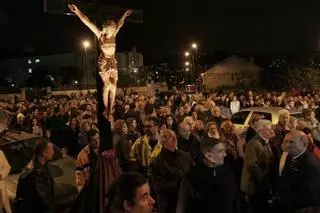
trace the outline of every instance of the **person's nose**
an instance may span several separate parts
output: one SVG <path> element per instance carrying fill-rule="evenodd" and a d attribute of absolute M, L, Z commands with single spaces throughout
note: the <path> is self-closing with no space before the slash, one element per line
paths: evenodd
<path fill-rule="evenodd" d="M 227 155 L 226 151 L 224 151 L 223 154 L 224 157 L 228 156 Z"/>
<path fill-rule="evenodd" d="M 151 195 L 149 195 L 150 201 L 150 202 L 153 206 L 155 204 L 155 200 L 153 199 Z"/>

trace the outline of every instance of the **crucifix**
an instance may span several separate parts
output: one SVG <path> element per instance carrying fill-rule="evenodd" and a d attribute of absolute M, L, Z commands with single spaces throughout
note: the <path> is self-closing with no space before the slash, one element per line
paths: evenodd
<path fill-rule="evenodd" d="M 83 23 L 94 33 L 98 40 L 99 45 L 101 53 L 98 59 L 98 65 L 99 73 L 104 84 L 103 91 L 103 101 L 105 109 L 104 114 L 107 119 L 111 122 L 112 118 L 113 108 L 115 100 L 118 77 L 117 61 L 115 56 L 116 46 L 116 36 L 119 31 L 123 25 L 126 18 L 132 14 L 132 10 L 127 10 L 120 19 L 117 23 L 113 20 L 109 20 L 104 23 L 101 30 L 91 22 L 88 17 L 81 12 L 76 5 L 72 4 L 67 5 L 71 11 L 78 16 Z"/>
<path fill-rule="evenodd" d="M 118 22 L 110 20 L 104 23 L 100 29 L 83 14 L 76 5 L 70 4 L 70 0 L 44 0 L 45 12 L 71 15 L 65 10 L 67 9 L 78 16 L 83 23 L 93 32 L 97 39 L 101 54 L 98 58 L 96 77 L 97 93 L 97 107 L 98 125 L 100 137 L 100 150 L 101 154 L 97 163 L 91 174 L 88 182 L 81 192 L 71 212 L 78 213 L 100 213 L 104 212 L 104 207 L 106 202 L 106 196 L 110 184 L 121 174 L 121 170 L 115 154 L 115 151 L 112 146 L 112 136 L 111 123 L 113 110 L 112 109 L 116 94 L 118 75 L 117 65 L 115 56 L 116 46 L 115 38 L 118 32 L 123 25 L 126 18 L 132 14 L 131 22 L 141 23 L 142 11 L 136 11 L 126 10 Z M 101 4 L 99 0 L 95 0 L 94 3 L 85 3 L 77 2 L 76 4 L 87 9 L 91 9 L 96 15 L 95 22 L 99 23 L 101 12 L 116 16 L 113 12 L 121 10 L 119 7 L 109 6 Z"/>

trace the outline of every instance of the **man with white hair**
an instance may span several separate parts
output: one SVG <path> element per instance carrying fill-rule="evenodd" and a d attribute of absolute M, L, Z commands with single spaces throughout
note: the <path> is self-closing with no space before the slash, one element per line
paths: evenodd
<path fill-rule="evenodd" d="M 281 149 L 283 141 L 286 135 L 290 130 L 289 125 L 290 118 L 290 114 L 288 110 L 284 109 L 283 109 L 278 112 L 279 118 L 278 125 L 277 123 L 274 127 L 275 136 L 272 140 L 271 147 L 273 152 L 275 156 L 275 163 L 277 167 L 279 164 L 282 153 L 282 149 Z"/>
<path fill-rule="evenodd" d="M 282 213 L 301 212 L 320 212 L 320 161 L 311 153 L 307 149 L 309 141 L 307 136 L 302 131 L 294 130 L 285 136 L 283 147 L 284 151 L 288 153 L 283 168 L 281 168 L 281 177 L 279 186 L 280 204 L 280 208 Z"/>
<path fill-rule="evenodd" d="M 152 177 L 152 181 L 156 191 L 158 200 L 159 213 L 166 213 L 175 212 L 177 203 L 178 189 L 180 182 L 182 178 L 189 170 L 192 167 L 193 163 L 191 156 L 187 153 L 183 151 L 177 150 L 177 139 L 175 133 L 168 129 L 164 129 L 158 138 L 158 140 L 162 147 L 160 154 L 152 161 L 151 165 Z"/>
<path fill-rule="evenodd" d="M 183 122 L 179 124 L 178 129 L 178 134 L 177 138 L 179 151 L 180 150 L 184 151 L 190 154 L 192 158 L 195 162 L 199 159 L 200 155 L 200 142 L 195 138 L 194 134 L 192 134 L 191 128 L 189 124 Z"/>
<path fill-rule="evenodd" d="M 242 174 L 241 179 L 241 190 L 245 193 L 249 203 L 250 213 L 259 213 L 270 212 L 268 209 L 268 201 L 270 197 L 274 165 L 274 156 L 271 149 L 269 144 L 269 140 L 274 136 L 274 132 L 272 128 L 272 124 L 270 121 L 262 119 L 257 122 L 255 128 L 257 135 L 251 139 L 248 143 L 245 148 L 246 149 Z"/>

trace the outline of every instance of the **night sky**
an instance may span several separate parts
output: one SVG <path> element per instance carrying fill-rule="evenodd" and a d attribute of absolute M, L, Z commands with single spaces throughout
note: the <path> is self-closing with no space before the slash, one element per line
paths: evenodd
<path fill-rule="evenodd" d="M 306 1 L 296 0 L 292 1 L 266 0 L 227 0 L 223 1 L 207 0 L 164 0 L 160 1 L 150 0 L 138 1 L 139 5 L 142 5 L 144 12 L 144 24 L 127 24 L 119 34 L 118 43 L 118 51 L 129 50 L 133 45 L 137 46 L 138 51 L 142 52 L 148 61 L 153 61 L 159 58 L 179 53 L 185 50 L 191 42 L 198 41 L 200 52 L 206 52 L 216 50 L 234 53 L 251 54 L 255 56 L 266 56 L 291 54 L 301 57 L 308 57 L 316 53 L 318 49 L 320 26 L 320 1 Z M 1 57 L 23 56 L 25 51 L 31 48 L 40 54 L 45 54 L 65 52 L 75 52 L 80 51 L 80 41 L 93 36 L 77 18 L 70 16 L 47 14 L 43 13 L 41 0 L 21 1 L 18 6 L 17 1 L 4 1 L 0 7 L 0 41 Z M 134 5 L 135 0 L 120 1 L 112 0 L 112 4 L 119 2 L 124 5 Z"/>

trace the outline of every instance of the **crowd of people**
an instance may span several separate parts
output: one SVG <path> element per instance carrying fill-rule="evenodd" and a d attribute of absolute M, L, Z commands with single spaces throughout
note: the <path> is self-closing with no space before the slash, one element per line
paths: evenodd
<path fill-rule="evenodd" d="M 189 95 L 174 89 L 170 95 L 149 97 L 132 92 L 116 98 L 114 109 L 113 134 L 113 146 L 116 151 L 119 163 L 124 175 L 114 183 L 117 187 L 110 189 L 108 207 L 108 212 L 150 212 L 155 209 L 161 213 L 215 212 L 224 213 L 245 213 L 282 212 L 286 213 L 303 212 L 320 212 L 320 151 L 318 147 L 320 140 L 319 113 L 320 95 L 319 91 L 296 91 L 288 93 L 266 92 L 223 93 L 215 92 L 199 95 Z M 76 159 L 76 182 L 79 192 L 84 187 L 98 158 L 99 152 L 99 131 L 97 127 L 96 100 L 93 94 L 79 97 L 36 99 L 31 102 L 10 103 L 3 101 L 0 106 L 14 116 L 10 125 L 17 129 L 22 129 L 47 138 L 54 144 Z M 275 124 L 258 114 L 252 116 L 246 134 L 239 134 L 230 118 L 242 108 L 255 107 L 283 107 L 279 112 L 279 123 Z M 291 111 L 302 111 L 302 118 L 297 118 L 290 115 Z M 142 190 L 140 197 L 125 198 L 128 193 L 135 193 Z M 128 188 L 121 188 L 120 184 L 125 184 Z"/>

